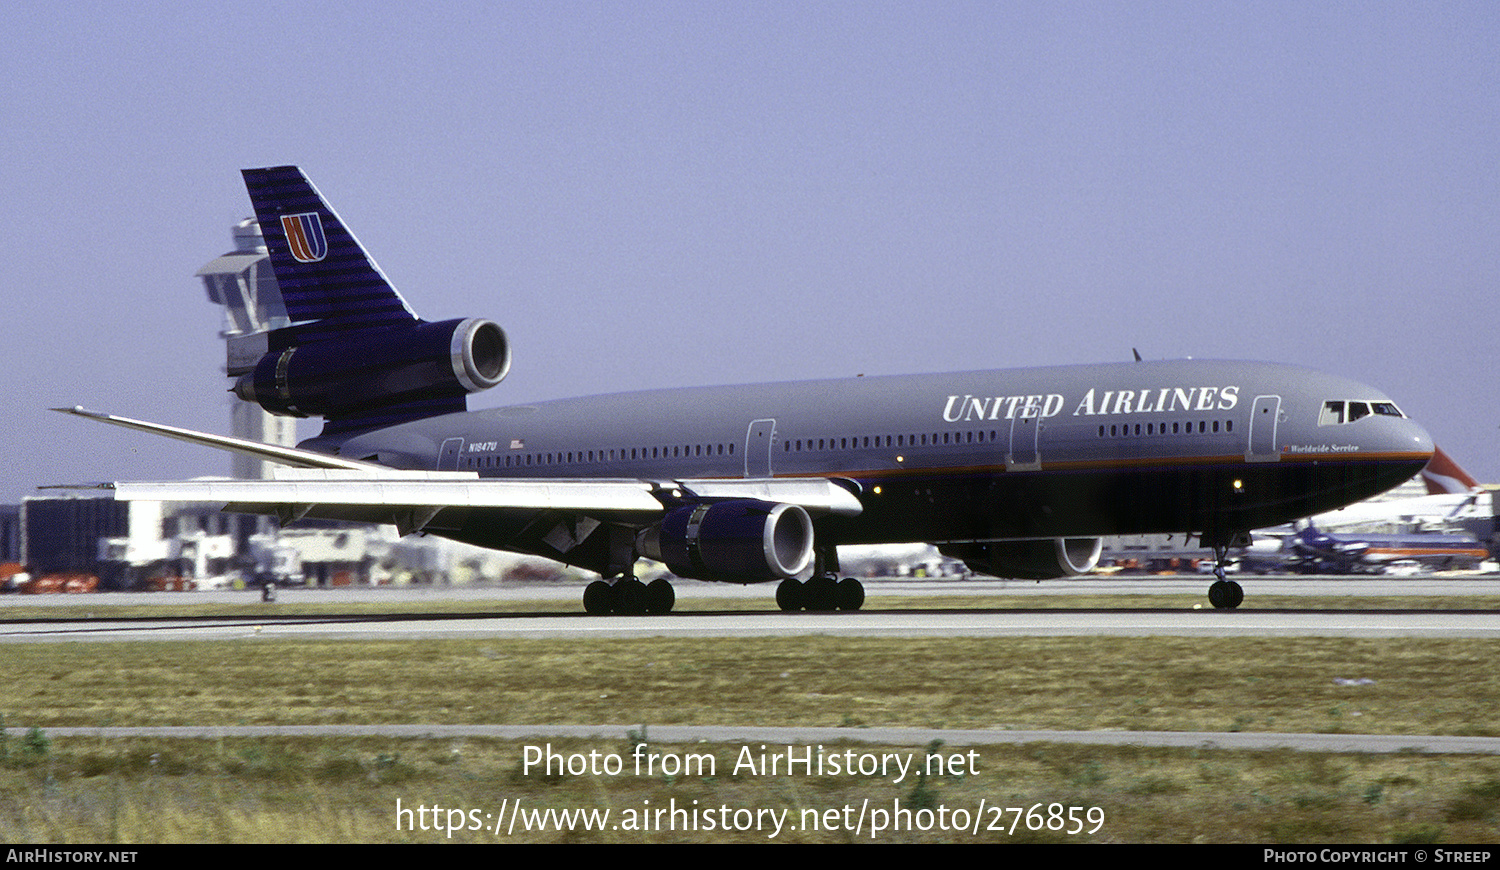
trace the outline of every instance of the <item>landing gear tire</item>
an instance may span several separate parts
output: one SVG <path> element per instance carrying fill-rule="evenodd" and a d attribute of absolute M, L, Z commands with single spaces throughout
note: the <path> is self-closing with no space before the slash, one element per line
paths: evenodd
<path fill-rule="evenodd" d="M 647 613 L 648 599 L 646 585 L 637 579 L 627 578 L 616 583 L 614 588 L 615 600 L 614 613 L 624 615 L 638 615 Z"/>
<path fill-rule="evenodd" d="M 650 614 L 664 614 L 670 612 L 675 603 L 675 590 L 669 581 L 662 577 L 658 577 L 645 586 L 646 612 Z"/>
<path fill-rule="evenodd" d="M 836 593 L 837 609 L 844 611 L 858 611 L 862 606 L 865 599 L 865 592 L 861 582 L 851 577 L 847 577 L 837 582 Z"/>
<path fill-rule="evenodd" d="M 591 615 L 606 615 L 610 613 L 613 607 L 615 597 L 613 588 L 606 582 L 602 580 L 596 580 L 587 585 L 583 594 L 583 605 L 586 612 Z"/>
<path fill-rule="evenodd" d="M 823 575 L 811 578 L 804 586 L 804 606 L 810 612 L 830 612 L 838 609 L 838 581 L 833 575 Z"/>
<path fill-rule="evenodd" d="M 797 612 L 804 609 L 811 612 L 855 611 L 861 608 L 865 599 L 865 591 L 861 582 L 854 578 L 837 579 L 836 575 L 826 574 L 813 577 L 804 583 L 794 579 L 784 579 L 776 589 L 776 601 L 779 609 L 785 612 Z"/>
<path fill-rule="evenodd" d="M 1213 572 L 1216 580 L 1210 587 L 1208 594 L 1211 605 L 1217 609 L 1235 609 L 1243 602 L 1244 594 L 1242 587 L 1237 582 L 1226 579 L 1226 566 L 1228 562 L 1229 543 L 1234 541 L 1238 545 L 1249 546 L 1249 535 L 1243 533 L 1214 544 L 1212 548 L 1215 554 L 1215 566 Z"/>
<path fill-rule="evenodd" d="M 1243 602 L 1244 595 L 1242 587 L 1236 581 L 1218 580 L 1210 586 L 1208 594 L 1209 600 L 1212 606 L 1217 609 L 1235 609 Z"/>
<path fill-rule="evenodd" d="M 796 612 L 801 610 L 803 599 L 803 584 L 795 579 L 784 579 L 778 586 L 776 592 L 776 601 L 779 609 L 785 612 Z"/>

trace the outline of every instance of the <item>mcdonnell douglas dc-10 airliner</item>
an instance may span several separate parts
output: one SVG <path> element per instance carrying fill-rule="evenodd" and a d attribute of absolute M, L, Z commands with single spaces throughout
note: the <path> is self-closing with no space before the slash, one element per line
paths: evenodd
<path fill-rule="evenodd" d="M 1250 532 L 1364 500 L 1414 476 L 1433 454 L 1430 436 L 1381 392 L 1353 380 L 1277 363 L 1181 360 L 657 390 L 467 411 L 466 394 L 498 385 L 512 363 L 505 332 L 488 319 L 420 320 L 299 168 L 288 166 L 243 171 L 291 325 L 270 332 L 264 357 L 233 386 L 236 394 L 276 414 L 324 417 L 322 433 L 292 449 L 76 409 L 71 413 L 281 463 L 276 479 L 111 484 L 118 499 L 218 502 L 230 511 L 274 515 L 285 525 L 306 517 L 394 524 L 402 534 L 427 533 L 492 548 L 544 556 L 600 574 L 582 595 L 588 613 L 656 613 L 671 610 L 676 594 L 664 578 L 645 585 L 633 576 L 638 558 L 658 559 L 676 576 L 734 583 L 779 582 L 775 598 L 783 610 L 859 609 L 865 597 L 861 583 L 838 575 L 837 545 L 928 542 L 980 572 L 1011 578 L 1061 578 L 1091 570 L 1103 535 L 1193 533 L 1218 556 L 1209 598 L 1214 607 L 1238 607 L 1244 591 L 1223 573 L 1228 550 Z M 1361 408 L 1362 414 L 1328 414 L 1334 408 Z"/>

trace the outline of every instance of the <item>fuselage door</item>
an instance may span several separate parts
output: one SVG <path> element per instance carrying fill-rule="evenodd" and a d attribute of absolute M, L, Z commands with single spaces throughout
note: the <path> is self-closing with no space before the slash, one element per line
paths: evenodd
<path fill-rule="evenodd" d="M 1038 443 L 1040 420 L 1039 416 L 1018 416 L 1012 420 L 1009 454 L 1006 461 L 1007 470 L 1036 470 L 1040 468 L 1039 450 Z"/>
<path fill-rule="evenodd" d="M 1249 447 L 1245 460 L 1255 462 L 1276 461 L 1280 458 L 1277 448 L 1277 430 L 1281 401 L 1281 397 L 1276 395 L 1262 395 L 1255 398 L 1252 408 L 1249 437 Z"/>
<path fill-rule="evenodd" d="M 747 431 L 744 454 L 745 462 L 745 478 L 768 478 L 772 476 L 771 461 L 775 430 L 775 419 L 759 419 L 751 422 Z"/>
<path fill-rule="evenodd" d="M 451 471 L 458 470 L 458 459 L 463 447 L 464 438 L 450 438 L 443 441 L 439 453 L 437 465 L 437 470 L 444 471 Z"/>

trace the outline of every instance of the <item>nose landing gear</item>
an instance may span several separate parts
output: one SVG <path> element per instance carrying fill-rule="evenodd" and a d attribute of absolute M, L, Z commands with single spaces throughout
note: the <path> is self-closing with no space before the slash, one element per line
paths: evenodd
<path fill-rule="evenodd" d="M 1226 579 L 1226 570 L 1229 546 L 1248 546 L 1250 542 L 1249 534 L 1241 532 L 1222 539 L 1204 540 L 1205 544 L 1211 546 L 1215 554 L 1215 567 L 1213 572 L 1216 579 L 1208 591 L 1208 597 L 1211 605 L 1216 609 L 1235 609 L 1244 601 L 1244 591 L 1238 582 Z"/>

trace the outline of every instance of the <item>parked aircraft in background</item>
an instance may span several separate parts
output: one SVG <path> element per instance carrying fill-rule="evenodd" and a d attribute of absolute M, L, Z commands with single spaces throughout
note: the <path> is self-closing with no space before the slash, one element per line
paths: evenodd
<path fill-rule="evenodd" d="M 1420 474 L 1429 495 L 1404 498 L 1374 499 L 1275 528 L 1254 531 L 1255 544 L 1239 552 L 1240 569 L 1260 573 L 1287 571 L 1312 574 L 1383 573 L 1405 569 L 1410 571 L 1476 568 L 1491 555 L 1485 542 L 1495 533 L 1495 521 L 1491 495 L 1438 446 L 1432 459 Z"/>
<path fill-rule="evenodd" d="M 420 532 L 557 559 L 601 574 L 583 595 L 588 612 L 665 612 L 676 598 L 666 580 L 643 585 L 632 576 L 638 557 L 660 560 L 677 576 L 737 583 L 775 582 L 782 609 L 857 609 L 865 596 L 858 580 L 838 577 L 837 544 L 929 542 L 978 571 L 1004 577 L 1064 577 L 1093 567 L 1104 535 L 1191 532 L 1217 553 L 1217 578 L 1208 594 L 1215 607 L 1237 607 L 1244 591 L 1222 575 L 1228 547 L 1256 529 L 1351 504 L 1411 478 L 1433 455 L 1429 435 L 1378 390 L 1349 379 L 1274 363 L 1183 360 L 659 390 L 466 411 L 466 394 L 498 385 L 512 362 L 504 331 L 490 320 L 424 321 L 417 317 L 298 167 L 245 170 L 244 174 L 292 325 L 270 333 L 266 355 L 235 385 L 236 394 L 275 413 L 324 417 L 323 431 L 294 450 L 74 409 L 71 413 L 291 465 L 277 480 L 112 484 L 116 498 L 221 502 L 228 510 L 275 515 L 286 524 L 308 516 L 395 524 L 403 534 Z"/>
<path fill-rule="evenodd" d="M 1475 523 L 1492 527 L 1494 514 L 1492 496 L 1439 447 L 1435 447 L 1433 458 L 1420 474 L 1428 493 L 1424 496 L 1366 501 L 1311 517 L 1313 524 L 1326 531 L 1412 531 L 1424 527 L 1434 527 L 1463 522 L 1472 531 L 1481 532 Z"/>
<path fill-rule="evenodd" d="M 1488 550 L 1471 536 L 1433 533 L 1407 534 L 1361 534 L 1335 535 L 1308 522 L 1286 541 L 1282 554 L 1289 556 L 1283 568 L 1301 573 L 1380 573 L 1397 562 L 1413 562 L 1430 569 L 1473 568 L 1488 557 Z"/>

